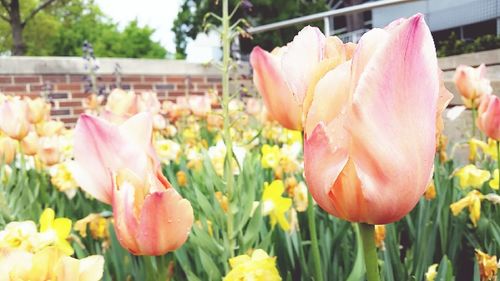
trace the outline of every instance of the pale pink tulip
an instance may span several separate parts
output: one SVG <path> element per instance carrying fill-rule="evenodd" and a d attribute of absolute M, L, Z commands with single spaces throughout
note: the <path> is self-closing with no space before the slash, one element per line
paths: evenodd
<path fill-rule="evenodd" d="M 139 113 L 118 126 L 111 123 L 103 119 L 84 114 L 80 116 L 75 128 L 74 135 L 74 153 L 76 162 L 78 167 L 78 173 L 75 173 L 75 178 L 82 188 L 97 199 L 105 203 L 111 204 L 112 200 L 112 177 L 111 173 L 118 170 L 127 165 L 127 167 L 141 176 L 145 176 L 147 170 L 151 169 L 152 164 L 151 159 L 155 160 L 147 154 L 152 151 L 151 139 L 152 131 L 152 121 L 149 113 Z"/>
<path fill-rule="evenodd" d="M 30 124 L 28 120 L 28 106 L 26 101 L 15 98 L 4 100 L 4 102 L 0 106 L 0 130 L 10 137 L 19 141 L 23 139 L 29 132 Z"/>
<path fill-rule="evenodd" d="M 211 110 L 211 98 L 207 95 L 202 96 L 196 95 L 192 95 L 194 96 L 189 96 L 188 101 L 190 110 L 194 113 L 192 114 L 202 117 L 207 115 Z"/>
<path fill-rule="evenodd" d="M 38 151 L 38 146 L 39 139 L 38 135 L 34 132 L 30 132 L 21 142 L 22 152 L 26 155 L 31 156 L 35 155 Z"/>
<path fill-rule="evenodd" d="M 143 92 L 139 97 L 138 102 L 138 106 L 139 112 L 145 112 L 147 111 L 154 115 L 159 113 L 161 109 L 161 104 L 155 92 Z"/>
<path fill-rule="evenodd" d="M 53 136 L 51 137 L 43 137 L 39 139 L 38 148 L 37 154 L 40 159 L 45 165 L 50 166 L 54 165 L 60 162 L 62 157 L 61 144 L 57 136 Z"/>
<path fill-rule="evenodd" d="M 294 98 L 292 92 L 288 87 L 285 81 L 281 68 L 281 52 L 277 51 L 269 53 L 259 47 L 255 47 L 250 56 L 250 62 L 254 70 L 253 79 L 255 85 L 257 89 L 262 96 L 265 104 L 271 116 L 280 123 L 283 127 L 294 130 L 298 130 L 302 128 L 302 112 L 300 106 Z"/>
<path fill-rule="evenodd" d="M 79 172 L 75 173 L 75 178 L 82 188 L 98 199 L 113 206 L 116 233 L 121 245 L 136 255 L 161 255 L 178 248 L 185 242 L 193 222 L 193 211 L 189 202 L 181 197 L 170 185 L 167 180 L 161 173 L 160 164 L 152 146 L 152 116 L 148 113 L 142 113 L 134 116 L 119 126 L 113 125 L 104 120 L 83 114 L 77 123 L 75 130 L 75 160 L 79 167 Z"/>
<path fill-rule="evenodd" d="M 440 81 L 435 50 L 431 34 L 421 14 L 406 19 L 397 21 L 385 29 L 373 29 L 363 36 L 354 53 L 352 60 L 343 63 L 327 73 L 316 85 L 311 105 L 307 115 L 305 130 L 306 138 L 304 151 L 305 173 L 308 186 L 314 198 L 322 208 L 333 215 L 350 221 L 374 224 L 385 224 L 399 220 L 414 207 L 425 190 L 431 178 L 436 141 L 437 114 L 446 104 L 450 96 L 440 92 Z"/>
<path fill-rule="evenodd" d="M 490 95 L 492 92 L 492 88 L 489 81 L 486 77 L 486 68 L 484 64 L 481 64 L 479 67 L 475 68 L 468 66 L 462 65 L 458 66 L 454 75 L 454 81 L 457 88 L 467 108 L 476 108 L 478 105 L 482 96 L 486 95 Z"/>
<path fill-rule="evenodd" d="M 181 197 L 170 185 L 166 178 L 158 171 L 156 175 L 150 174 L 142 179 L 129 170 L 121 170 L 116 174 L 112 206 L 115 220 L 114 226 L 120 243 L 132 253 L 138 255 L 161 255 L 179 248 L 186 241 L 194 219 L 193 210 L 189 202 Z"/>
<path fill-rule="evenodd" d="M 0 136 L 0 164 L 10 164 L 15 159 L 16 151 L 17 144 L 16 141 L 8 137 L 2 136 Z"/>
<path fill-rule="evenodd" d="M 130 117 L 138 112 L 138 96 L 132 91 L 126 91 L 119 89 L 114 89 L 110 94 L 107 99 L 106 105 L 105 106 L 105 110 L 109 111 L 116 115 L 121 116 L 125 116 Z"/>
<path fill-rule="evenodd" d="M 487 136 L 495 140 L 500 141 L 500 98 L 494 95 L 483 96 L 481 103 L 478 109 L 478 117 L 476 123 L 479 129 Z"/>
<path fill-rule="evenodd" d="M 28 119 L 32 124 L 36 124 L 46 119 L 50 116 L 50 113 L 51 105 L 41 98 L 31 99 L 27 97 L 25 99 L 28 105 Z"/>

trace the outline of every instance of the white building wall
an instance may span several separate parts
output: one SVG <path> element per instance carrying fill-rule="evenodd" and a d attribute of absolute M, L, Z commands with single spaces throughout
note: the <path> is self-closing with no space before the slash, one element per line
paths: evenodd
<path fill-rule="evenodd" d="M 407 17 L 419 12 L 425 14 L 427 23 L 432 31 L 441 30 L 474 23 L 497 18 L 500 18 L 500 0 L 422 0 L 409 3 L 377 8 L 372 11 L 372 23 L 374 27 L 382 27 L 394 20 L 401 17 Z"/>

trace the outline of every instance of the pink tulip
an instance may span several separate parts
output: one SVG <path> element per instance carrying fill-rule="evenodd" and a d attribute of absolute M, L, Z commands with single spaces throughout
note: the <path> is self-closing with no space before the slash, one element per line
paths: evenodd
<path fill-rule="evenodd" d="M 327 73 L 317 83 L 305 126 L 306 141 L 304 150 L 305 174 L 309 188 L 314 198 L 322 208 L 333 215 L 350 221 L 374 224 L 384 224 L 396 221 L 406 215 L 416 204 L 424 192 L 431 178 L 436 141 L 437 112 L 445 106 L 450 97 L 440 92 L 440 81 L 435 50 L 431 34 L 421 14 L 406 19 L 397 21 L 385 29 L 374 29 L 365 34 L 360 41 L 351 60 L 343 63 Z M 438 105 L 439 95 L 443 97 Z"/>
<path fill-rule="evenodd" d="M 211 98 L 207 95 L 201 96 L 195 95 L 188 97 L 188 102 L 190 110 L 192 111 L 194 115 L 200 116 L 202 117 L 207 115 L 211 110 L 211 102 L 212 102 Z"/>
<path fill-rule="evenodd" d="M 138 96 L 132 91 L 127 92 L 123 90 L 119 89 L 114 89 L 110 94 L 107 99 L 105 110 L 109 111 L 116 115 L 121 116 L 125 116 L 130 117 L 138 112 Z"/>
<path fill-rule="evenodd" d="M 160 112 L 161 108 L 161 104 L 157 97 L 157 94 L 154 92 L 144 92 L 139 96 L 138 101 L 138 106 L 139 112 L 143 112 L 147 111 L 153 114 L 157 114 Z"/>
<path fill-rule="evenodd" d="M 115 229 L 120 243 L 132 253 L 138 255 L 161 255 L 179 248 L 187 239 L 189 232 L 194 220 L 192 207 L 188 201 L 180 196 L 170 185 L 166 178 L 158 171 L 157 175 L 151 174 L 142 179 L 129 170 L 120 170 L 116 176 L 112 205 L 115 221 Z"/>
<path fill-rule="evenodd" d="M 298 130 L 302 128 L 301 120 L 302 116 L 302 112 L 299 105 L 293 98 L 293 94 L 289 89 L 285 81 L 281 68 L 281 51 L 277 51 L 269 53 L 257 46 L 253 50 L 250 56 L 250 62 L 254 70 L 253 80 L 256 87 L 262 96 L 265 104 L 271 116 L 280 123 L 283 127 L 294 130 Z"/>
<path fill-rule="evenodd" d="M 498 141 L 500 140 L 500 98 L 494 95 L 487 95 L 482 98 L 481 104 L 478 109 L 478 117 L 476 123 L 479 129 L 487 136 Z"/>
<path fill-rule="evenodd" d="M 302 130 L 303 126 L 304 113 L 308 111 L 314 88 L 310 86 L 315 84 L 328 70 L 351 58 L 354 44 L 350 43 L 344 45 L 338 37 L 325 37 L 318 28 L 307 26 L 296 35 L 294 40 L 284 47 L 275 49 L 271 54 L 256 46 L 250 56 L 250 61 L 254 70 L 254 83 L 262 96 L 267 109 L 273 118 L 286 128 L 296 130 Z"/>
<path fill-rule="evenodd" d="M 475 68 L 469 66 L 461 65 L 457 67 L 454 77 L 454 81 L 457 88 L 463 100 L 465 105 L 469 108 L 475 108 L 478 106 L 481 96 L 492 94 L 492 88 L 489 80 L 485 78 L 486 72 L 486 68 L 484 64 L 481 64 L 479 67 Z"/>
<path fill-rule="evenodd" d="M 19 141 L 23 139 L 27 135 L 29 131 L 30 125 L 28 118 L 28 105 L 26 101 L 15 98 L 5 100 L 0 106 L 0 130 L 10 137 Z"/>
<path fill-rule="evenodd" d="M 75 159 L 80 171 L 75 174 L 75 178 L 84 190 L 105 203 L 112 204 L 115 221 L 115 228 L 120 244 L 135 255 L 161 255 L 174 250 L 181 246 L 186 240 L 194 219 L 191 205 L 176 192 L 161 173 L 161 166 L 152 146 L 152 116 L 148 113 L 142 113 L 134 116 L 119 126 L 113 125 L 104 120 L 87 115 L 82 115 L 77 123 L 75 130 Z"/>

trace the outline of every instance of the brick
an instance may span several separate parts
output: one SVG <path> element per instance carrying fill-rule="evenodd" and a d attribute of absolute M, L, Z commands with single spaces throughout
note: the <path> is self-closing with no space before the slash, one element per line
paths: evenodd
<path fill-rule="evenodd" d="M 80 99 L 89 97 L 90 93 L 78 92 L 73 92 L 72 95 L 72 99 Z"/>
<path fill-rule="evenodd" d="M 217 87 L 213 85 L 215 84 L 198 83 L 197 85 L 196 83 L 196 89 L 199 90 L 206 90 L 215 88 Z"/>
<path fill-rule="evenodd" d="M 130 75 L 128 76 L 123 76 L 122 78 L 122 82 L 142 82 L 141 76 L 137 75 Z"/>
<path fill-rule="evenodd" d="M 185 92 L 183 91 L 169 91 L 168 93 L 168 97 L 172 97 L 183 96 L 185 95 Z"/>
<path fill-rule="evenodd" d="M 207 82 L 211 82 L 220 83 L 222 79 L 220 78 L 222 77 L 207 77 Z"/>
<path fill-rule="evenodd" d="M 62 83 L 60 82 L 67 83 L 68 81 L 68 77 L 65 75 L 43 75 L 41 76 L 43 84 L 44 83 L 48 82 L 55 83 Z"/>
<path fill-rule="evenodd" d="M 187 80 L 193 83 L 202 83 L 206 82 L 206 78 L 204 77 L 188 77 L 188 79 Z"/>
<path fill-rule="evenodd" d="M 68 125 L 69 124 L 74 125 L 78 119 L 78 117 L 63 117 L 59 118 L 59 120 L 64 122 L 64 123 Z"/>
<path fill-rule="evenodd" d="M 55 88 L 58 90 L 70 90 L 68 91 L 81 90 L 82 88 L 82 84 L 80 83 L 64 83 L 60 84 L 55 84 Z"/>
<path fill-rule="evenodd" d="M 23 92 L 27 91 L 27 89 L 26 85 L 1 85 L 0 87 L 0 91 L 9 92 Z"/>
<path fill-rule="evenodd" d="M 153 90 L 153 84 L 146 84 L 142 83 L 140 84 L 133 84 L 133 89 L 136 90 Z"/>
<path fill-rule="evenodd" d="M 38 91 L 42 91 L 45 90 L 46 86 L 42 84 L 29 84 L 28 87 L 29 85 L 30 92 Z"/>
<path fill-rule="evenodd" d="M 48 94 L 49 99 L 67 99 L 68 97 L 68 93 L 64 93 L 59 92 L 55 93 L 52 93 Z"/>
<path fill-rule="evenodd" d="M 186 77 L 182 76 L 167 76 L 166 78 L 166 82 L 171 83 L 184 83 L 184 82 L 186 79 Z"/>
<path fill-rule="evenodd" d="M 78 75 L 69 75 L 69 79 L 67 81 L 69 80 L 70 83 L 77 82 L 81 82 L 85 81 L 85 79 L 86 75 L 76 74 Z"/>
<path fill-rule="evenodd" d="M 71 110 L 69 109 L 52 109 L 51 111 L 51 115 L 56 116 L 67 115 L 71 115 Z"/>
<path fill-rule="evenodd" d="M 122 84 L 121 87 L 123 90 L 130 90 L 131 89 L 131 85 L 129 84 Z"/>
<path fill-rule="evenodd" d="M 175 85 L 173 84 L 155 84 L 155 89 L 158 90 L 171 90 L 175 89 Z"/>
<path fill-rule="evenodd" d="M 0 76 L 0 84 L 11 84 L 13 81 L 12 76 Z"/>
<path fill-rule="evenodd" d="M 40 83 L 40 76 L 14 76 L 14 82 L 15 84 L 20 83 Z"/>
<path fill-rule="evenodd" d="M 59 103 L 59 107 L 73 107 L 82 106 L 82 101 L 72 100 L 68 101 L 60 101 Z"/>
<path fill-rule="evenodd" d="M 187 85 L 181 84 L 177 84 L 177 89 L 180 90 L 185 90 L 186 88 L 193 89 L 194 89 L 194 85 L 192 84 Z"/>
<path fill-rule="evenodd" d="M 80 116 L 79 115 L 84 113 L 85 111 L 85 109 L 83 108 L 75 108 L 73 109 L 74 115 Z"/>
<path fill-rule="evenodd" d="M 162 82 L 164 81 L 164 77 L 162 76 L 146 75 L 144 77 L 143 75 L 144 82 Z"/>
<path fill-rule="evenodd" d="M 112 83 L 116 82 L 117 79 L 116 78 L 114 75 L 104 75 L 99 77 L 99 81 L 106 82 L 114 82 Z"/>

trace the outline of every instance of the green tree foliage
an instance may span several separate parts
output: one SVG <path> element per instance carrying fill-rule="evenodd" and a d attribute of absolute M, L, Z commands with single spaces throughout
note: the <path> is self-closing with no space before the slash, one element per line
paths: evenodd
<path fill-rule="evenodd" d="M 119 57 L 142 58 L 166 58 L 167 52 L 160 44 L 151 39 L 154 29 L 147 26 L 141 27 L 135 19 L 122 29 L 101 11 L 93 0 L 68 0 L 63 4 L 56 4 L 36 15 L 27 25 L 24 31 L 23 36 L 26 43 L 26 55 L 41 56 L 80 56 L 82 52 L 82 45 L 85 40 L 93 44 L 96 57 Z M 2 21 L 0 25 L 0 52 L 5 53 L 11 49 L 12 43 L 8 24 Z M 28 10 L 30 6 L 36 4 L 37 0 L 22 0 L 22 9 Z M 25 4 L 31 1 L 31 5 Z"/>
<path fill-rule="evenodd" d="M 265 24 L 297 17 L 328 10 L 332 1 L 322 0 L 251 0 L 251 7 L 247 5 L 250 1 L 243 1 L 245 2 L 235 15 L 233 19 L 244 18 L 253 26 Z M 210 12 L 220 15 L 220 2 L 212 0 L 184 0 L 174 23 L 172 30 L 175 34 L 176 42 L 176 54 L 177 58 L 181 58 L 185 57 L 185 50 L 189 38 L 194 39 L 198 33 L 203 32 L 203 27 L 205 15 Z M 259 45 L 267 49 L 271 49 L 275 46 L 280 46 L 292 39 L 293 37 L 302 26 L 293 27 L 254 35 L 252 40 L 241 40 L 241 47 L 243 52 L 249 52 L 254 45 Z M 230 0 L 230 8 L 234 8 L 242 0 Z M 208 23 L 217 24 L 213 17 L 208 18 Z M 316 25 L 322 26 L 322 22 L 316 23 Z"/>

